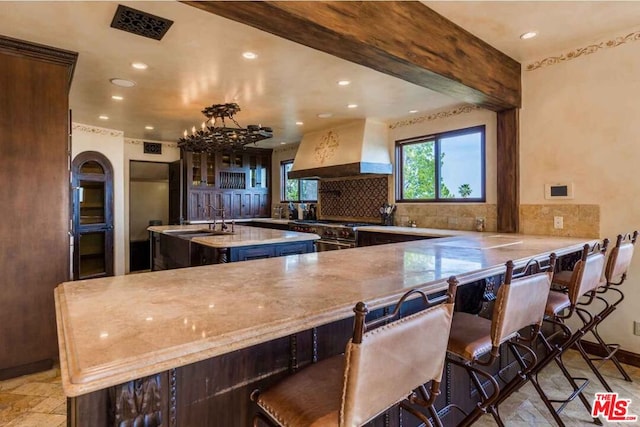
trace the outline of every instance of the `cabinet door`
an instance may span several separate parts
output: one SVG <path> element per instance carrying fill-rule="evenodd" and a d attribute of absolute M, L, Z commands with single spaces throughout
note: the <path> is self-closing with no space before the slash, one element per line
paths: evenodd
<path fill-rule="evenodd" d="M 216 184 L 216 170 L 215 163 L 216 159 L 214 154 L 202 153 L 184 152 L 183 155 L 185 163 L 187 187 L 192 188 L 213 188 Z"/>
<path fill-rule="evenodd" d="M 253 217 L 254 211 L 253 205 L 252 194 L 250 193 L 243 193 L 242 196 L 241 214 L 243 218 L 249 218 Z"/>
<path fill-rule="evenodd" d="M 107 158 L 98 152 L 84 152 L 77 155 L 72 164 L 73 172 L 73 186 L 75 190 L 73 196 L 74 263 L 73 264 L 74 280 L 109 276 L 113 276 L 113 247 L 114 241 L 113 230 L 114 226 L 113 217 L 113 174 L 111 164 Z"/>
<path fill-rule="evenodd" d="M 243 193 L 235 192 L 231 194 L 231 210 L 229 218 L 231 219 L 236 218 L 242 218 L 242 203 Z"/>

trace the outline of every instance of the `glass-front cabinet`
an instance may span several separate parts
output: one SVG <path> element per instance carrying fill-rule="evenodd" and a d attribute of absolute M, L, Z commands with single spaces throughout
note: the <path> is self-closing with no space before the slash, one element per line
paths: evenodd
<path fill-rule="evenodd" d="M 95 152 L 82 152 L 73 160 L 72 171 L 72 195 L 71 199 L 73 204 L 72 214 L 73 232 L 73 266 L 74 280 L 109 276 L 113 275 L 113 172 L 110 162 L 102 154 Z"/>
<path fill-rule="evenodd" d="M 186 197 L 184 198 L 186 215 L 186 219 L 190 221 L 205 221 L 220 217 L 223 211 L 226 219 L 239 218 L 264 217 L 269 216 L 270 208 L 270 192 L 269 185 L 271 165 L 271 150 L 265 149 L 248 149 L 240 152 L 203 153 L 183 152 L 182 157 L 185 164 Z"/>

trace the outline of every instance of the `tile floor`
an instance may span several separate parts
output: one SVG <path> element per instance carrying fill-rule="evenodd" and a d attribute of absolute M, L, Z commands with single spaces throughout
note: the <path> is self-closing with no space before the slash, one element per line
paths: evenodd
<path fill-rule="evenodd" d="M 55 368 L 48 371 L 0 382 L 0 426 L 15 427 L 57 427 L 66 425 L 66 402 L 61 386 L 59 369 Z M 508 398 L 500 407 L 500 412 L 507 427 L 542 426 L 554 426 L 555 424 L 532 386 L 528 384 Z M 610 362 L 603 366 L 601 371 L 609 381 L 613 389 L 619 393 L 620 397 L 632 399 L 630 411 L 640 417 L 640 368 L 627 367 L 627 371 L 634 380 L 631 384 L 624 381 Z M 595 392 L 604 391 L 582 360 L 577 352 L 569 352 L 565 357 L 565 362 L 574 376 L 587 376 L 591 381 L 585 392 L 590 402 Z M 571 389 L 555 364 L 551 364 L 539 378 L 544 389 L 556 391 L 560 397 Z M 568 427 L 574 427 L 592 425 L 590 415 L 577 399 L 564 410 L 562 417 Z M 480 427 L 496 426 L 491 415 L 486 415 L 475 424 Z M 605 426 L 619 425 L 630 427 L 629 423 L 604 423 Z"/>
<path fill-rule="evenodd" d="M 66 401 L 61 384 L 59 369 L 55 368 L 47 371 L 4 381 L 0 381 L 0 426 L 12 427 L 16 426 L 23 427 L 57 427 L 66 425 Z"/>

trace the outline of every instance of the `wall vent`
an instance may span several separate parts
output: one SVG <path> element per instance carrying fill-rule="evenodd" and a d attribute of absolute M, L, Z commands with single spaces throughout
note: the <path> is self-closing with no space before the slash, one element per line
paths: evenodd
<path fill-rule="evenodd" d="M 145 37 L 157 40 L 161 40 L 173 23 L 173 21 L 122 5 L 119 4 L 111 23 L 111 27 Z"/>

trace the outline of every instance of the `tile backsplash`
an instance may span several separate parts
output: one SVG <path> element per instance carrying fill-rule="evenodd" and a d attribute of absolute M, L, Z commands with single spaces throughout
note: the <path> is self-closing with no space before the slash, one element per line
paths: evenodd
<path fill-rule="evenodd" d="M 335 217 L 369 219 L 380 219 L 379 209 L 384 203 L 388 201 L 388 178 L 384 176 L 382 177 L 375 177 L 357 178 L 338 180 L 322 180 L 319 184 L 319 207 L 321 217 Z"/>
<path fill-rule="evenodd" d="M 524 234 L 560 236 L 567 237 L 599 237 L 600 227 L 600 206 L 589 204 L 538 204 L 534 205 L 520 205 L 520 232 Z M 563 229 L 558 229 L 554 228 L 554 217 L 557 216 L 563 217 Z"/>
<path fill-rule="evenodd" d="M 497 213 L 495 204 L 443 204 L 421 203 L 402 203 L 397 205 L 395 220 L 396 225 L 401 226 L 407 226 L 409 221 L 415 221 L 417 227 L 430 228 L 475 231 L 476 218 L 484 218 L 485 222 L 485 231 L 496 231 L 497 227 Z"/>

